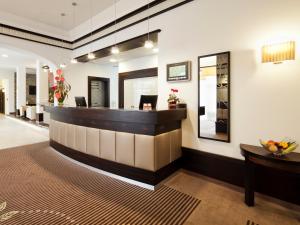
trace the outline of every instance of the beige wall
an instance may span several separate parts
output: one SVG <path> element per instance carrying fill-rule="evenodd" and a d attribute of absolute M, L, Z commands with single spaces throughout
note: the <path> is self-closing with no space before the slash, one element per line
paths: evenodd
<path fill-rule="evenodd" d="M 242 0 L 229 0 L 225 1 L 213 0 L 196 0 L 171 12 L 155 18 L 151 23 L 158 24 L 162 31 L 159 35 L 159 44 L 160 48 L 159 59 L 159 105 L 166 105 L 166 101 L 170 88 L 179 88 L 179 97 L 184 99 L 188 106 L 188 118 L 183 124 L 183 146 L 241 159 L 239 144 L 244 143 L 258 145 L 259 138 L 268 139 L 266 138 L 278 139 L 289 137 L 300 142 L 300 121 L 298 120 L 300 108 L 299 100 L 300 92 L 300 64 L 299 57 L 294 61 L 277 65 L 261 63 L 260 54 L 262 45 L 276 40 L 295 40 L 297 44 L 297 53 L 300 54 L 300 16 L 299 12 L 300 1 L 294 0 L 285 1 L 275 0 L 256 0 L 252 1 Z M 232 140 L 230 144 L 200 139 L 197 136 L 197 56 L 219 52 L 230 51 L 232 55 L 231 62 L 231 130 Z M 183 61 L 192 59 L 192 82 L 166 83 L 166 64 Z"/>

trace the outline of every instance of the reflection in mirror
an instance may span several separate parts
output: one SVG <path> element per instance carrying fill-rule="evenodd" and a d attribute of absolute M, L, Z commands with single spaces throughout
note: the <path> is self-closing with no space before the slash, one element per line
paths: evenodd
<path fill-rule="evenodd" d="M 199 137 L 209 139 L 226 142 L 230 142 L 230 78 L 230 53 L 227 52 L 203 56 L 199 56 L 198 61 L 199 73 L 198 77 L 199 83 L 199 88 L 198 92 L 199 96 L 198 119 L 198 129 Z"/>

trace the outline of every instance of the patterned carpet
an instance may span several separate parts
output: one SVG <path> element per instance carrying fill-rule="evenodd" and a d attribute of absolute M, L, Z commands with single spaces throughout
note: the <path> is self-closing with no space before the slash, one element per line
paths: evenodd
<path fill-rule="evenodd" d="M 97 173 L 81 167 L 65 159 L 57 154 L 52 148 L 48 147 L 48 143 L 42 143 L 29 146 L 16 148 L 11 150 L 1 150 L 0 155 L 0 224 L 111 224 L 129 225 L 138 224 L 182 224 L 199 204 L 200 200 L 166 186 L 163 186 L 156 191 L 150 191 Z"/>

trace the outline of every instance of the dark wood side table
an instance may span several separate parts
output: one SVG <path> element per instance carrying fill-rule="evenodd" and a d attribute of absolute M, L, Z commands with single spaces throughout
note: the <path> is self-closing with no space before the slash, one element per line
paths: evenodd
<path fill-rule="evenodd" d="M 242 155 L 245 157 L 245 201 L 246 205 L 250 206 L 254 206 L 255 179 L 255 168 L 257 165 L 271 168 L 275 170 L 279 170 L 289 172 L 295 174 L 300 180 L 300 153 L 295 153 L 293 152 L 287 155 L 279 157 L 273 155 L 265 150 L 261 147 L 251 145 L 241 144 L 240 146 Z"/>

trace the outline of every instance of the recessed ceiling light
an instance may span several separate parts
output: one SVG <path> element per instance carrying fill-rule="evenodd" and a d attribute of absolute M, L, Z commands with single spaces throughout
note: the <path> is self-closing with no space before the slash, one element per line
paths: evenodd
<path fill-rule="evenodd" d="M 113 58 L 112 59 L 111 57 L 110 62 L 114 63 L 117 62 L 117 59 Z"/>
<path fill-rule="evenodd" d="M 3 59 L 4 58 L 8 58 L 8 55 L 6 54 L 2 54 Z"/>

